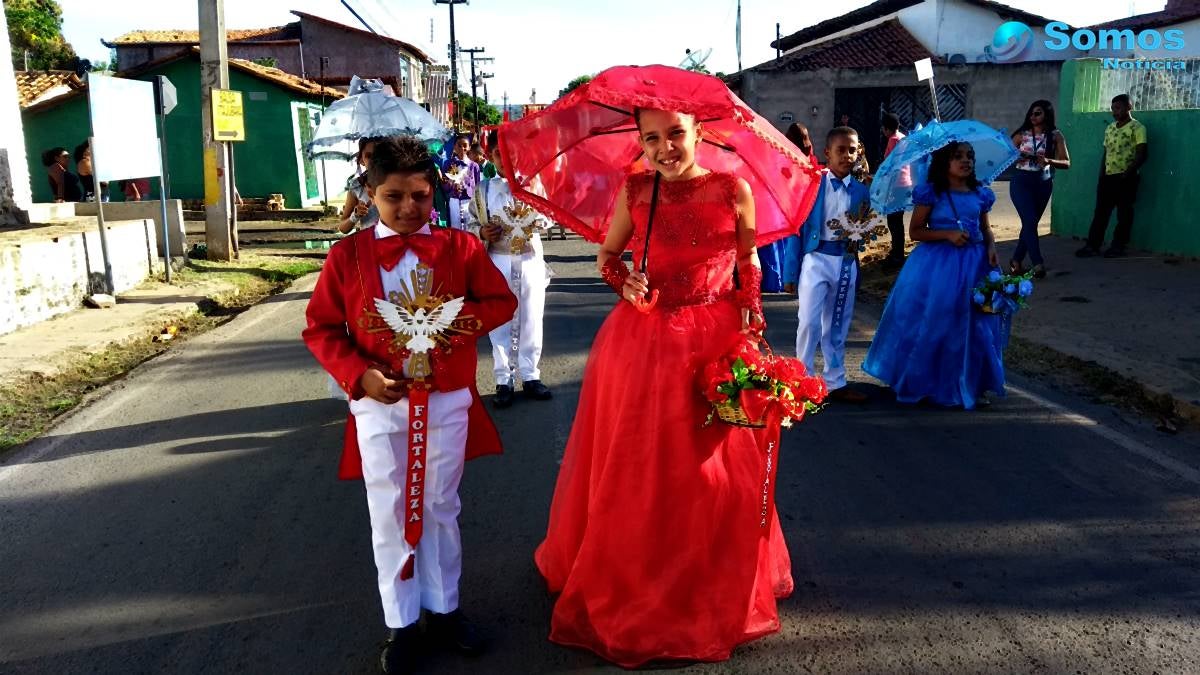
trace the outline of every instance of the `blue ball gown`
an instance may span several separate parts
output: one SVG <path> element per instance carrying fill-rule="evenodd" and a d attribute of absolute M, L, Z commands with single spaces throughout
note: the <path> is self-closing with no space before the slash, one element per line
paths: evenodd
<path fill-rule="evenodd" d="M 960 248 L 946 241 L 921 242 L 909 256 L 890 295 L 862 369 L 890 386 L 900 402 L 915 403 L 924 399 L 943 406 L 960 406 L 971 410 L 984 392 L 1004 393 L 1003 343 L 999 316 L 982 312 L 972 301 L 973 289 L 991 269 L 980 227 L 980 215 L 989 211 L 996 200 L 993 192 L 984 186 L 971 191 L 937 193 L 929 183 L 914 189 L 913 204 L 931 206 L 929 227 L 936 230 L 961 229 L 970 234 L 970 242 Z"/>

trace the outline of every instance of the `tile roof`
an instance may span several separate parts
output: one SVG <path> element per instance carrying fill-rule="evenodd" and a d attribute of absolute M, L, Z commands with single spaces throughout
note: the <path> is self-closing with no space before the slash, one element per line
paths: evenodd
<path fill-rule="evenodd" d="M 228 63 L 231 67 L 274 83 L 296 92 L 316 96 L 326 96 L 336 100 L 344 97 L 345 93 L 336 89 L 292 74 L 276 68 L 264 66 L 247 60 L 230 58 Z"/>
<path fill-rule="evenodd" d="M 268 81 L 291 91 L 314 97 L 326 96 L 331 100 L 344 98 L 345 93 L 332 87 L 324 86 L 278 69 L 260 65 L 243 59 L 231 58 L 228 61 L 231 69 L 238 70 L 263 80 Z M 199 47 L 183 47 L 175 53 L 118 73 L 117 77 L 136 78 L 169 63 L 188 57 L 199 59 Z M 36 112 L 56 106 L 86 91 L 86 83 L 79 81 L 78 86 L 72 86 L 72 90 L 61 95 L 32 104 L 22 103 L 22 108 L 29 112 Z M 18 86 L 20 86 L 20 76 L 25 74 L 18 72 Z"/>
<path fill-rule="evenodd" d="M 279 85 L 296 92 L 313 96 L 324 95 L 338 100 L 345 94 L 331 87 L 323 87 L 319 83 L 299 77 L 276 68 L 265 66 L 243 59 L 229 58 L 228 62 L 230 67 Z M 183 47 L 175 53 L 118 73 L 122 77 L 137 77 L 168 63 L 187 57 L 199 59 L 200 51 L 198 46 Z"/>
<path fill-rule="evenodd" d="M 56 88 L 65 87 L 67 91 L 81 90 L 87 85 L 73 71 L 51 70 L 44 71 L 15 71 L 19 105 L 23 108 L 35 103 L 41 97 Z"/>
<path fill-rule="evenodd" d="M 931 53 L 895 18 L 866 29 L 808 47 L 757 67 L 752 70 L 774 70 L 803 71 L 823 68 L 842 69 L 856 69 L 901 66 L 911 66 L 913 62 L 930 57 L 934 63 L 943 63 L 942 59 Z"/>
<path fill-rule="evenodd" d="M 150 45 L 166 44 L 199 45 L 199 30 L 167 30 L 137 30 L 126 33 L 109 42 L 103 42 L 106 46 L 111 47 L 143 44 Z M 290 40 L 299 38 L 299 24 L 290 24 L 283 26 L 249 29 L 227 29 L 227 42 L 256 41 Z"/>

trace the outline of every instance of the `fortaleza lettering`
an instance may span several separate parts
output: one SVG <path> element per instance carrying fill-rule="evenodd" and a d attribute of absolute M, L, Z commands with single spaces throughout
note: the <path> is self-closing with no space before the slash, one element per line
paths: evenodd
<path fill-rule="evenodd" d="M 1112 70 L 1118 69 L 1125 70 L 1187 70 L 1187 61 L 1182 61 L 1131 59 L 1105 58 L 1102 61 L 1102 68 Z"/>

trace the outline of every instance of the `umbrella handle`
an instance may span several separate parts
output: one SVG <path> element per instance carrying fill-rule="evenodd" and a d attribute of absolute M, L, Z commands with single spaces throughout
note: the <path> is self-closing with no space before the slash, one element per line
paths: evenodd
<path fill-rule="evenodd" d="M 634 303 L 635 308 L 641 313 L 646 314 L 653 310 L 659 298 L 659 289 L 652 289 L 649 294 L 649 297 L 640 299 Z"/>

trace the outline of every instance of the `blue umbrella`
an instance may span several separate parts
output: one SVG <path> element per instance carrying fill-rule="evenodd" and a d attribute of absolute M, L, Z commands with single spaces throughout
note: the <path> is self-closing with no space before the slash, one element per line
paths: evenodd
<path fill-rule="evenodd" d="M 377 138 L 389 136 L 411 136 L 438 147 L 448 139 L 450 132 L 425 109 L 410 99 L 389 95 L 383 92 L 383 83 L 378 80 L 363 80 L 355 76 L 351 82 L 348 96 L 330 105 L 324 113 L 312 140 L 305 148 L 310 159 L 352 159 L 357 153 L 357 141 L 362 138 Z"/>
<path fill-rule="evenodd" d="M 997 130 L 975 120 L 961 120 L 942 123 L 933 120 L 924 128 L 913 132 L 901 140 L 879 167 L 873 178 L 870 191 L 872 208 L 881 213 L 890 213 L 913 209 L 912 190 L 926 181 L 932 153 L 952 142 L 969 142 L 975 151 L 975 177 L 983 184 L 991 183 L 1010 165 L 1019 158 L 1019 153 L 1005 130 Z"/>

